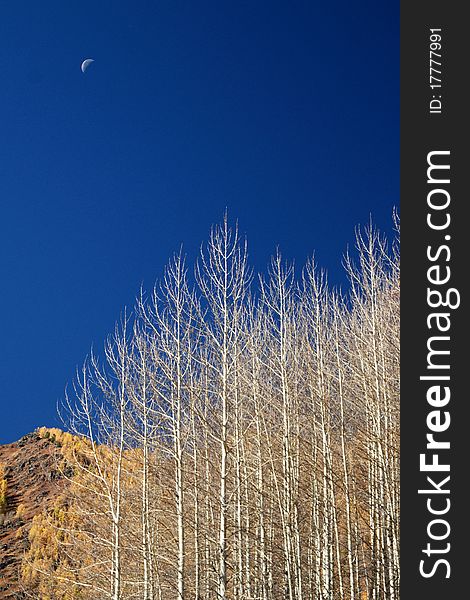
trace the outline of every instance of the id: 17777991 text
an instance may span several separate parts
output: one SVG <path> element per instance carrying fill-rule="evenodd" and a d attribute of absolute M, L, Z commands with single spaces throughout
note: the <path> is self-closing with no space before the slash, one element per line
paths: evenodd
<path fill-rule="evenodd" d="M 441 92 L 442 84 L 442 32 L 441 28 L 429 29 L 429 86 L 432 92 L 432 97 L 429 104 L 429 112 L 432 114 L 441 114 L 442 110 L 442 96 Z"/>

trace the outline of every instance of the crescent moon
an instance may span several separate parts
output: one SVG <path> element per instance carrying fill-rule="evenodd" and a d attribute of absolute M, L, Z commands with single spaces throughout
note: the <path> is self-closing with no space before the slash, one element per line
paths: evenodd
<path fill-rule="evenodd" d="M 84 60 L 81 65 L 81 71 L 84 73 L 88 66 L 93 62 L 94 62 L 94 59 L 89 58 Z"/>

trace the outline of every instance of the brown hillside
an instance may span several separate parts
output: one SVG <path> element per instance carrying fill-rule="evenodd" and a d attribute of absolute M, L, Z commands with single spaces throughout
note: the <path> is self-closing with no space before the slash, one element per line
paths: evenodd
<path fill-rule="evenodd" d="M 22 557 L 29 544 L 28 537 L 33 517 L 47 508 L 64 486 L 66 481 L 59 467 L 63 458 L 58 443 L 52 438 L 43 438 L 36 432 L 25 436 L 15 443 L 0 446 L 0 600 L 23 598 L 19 576 Z"/>

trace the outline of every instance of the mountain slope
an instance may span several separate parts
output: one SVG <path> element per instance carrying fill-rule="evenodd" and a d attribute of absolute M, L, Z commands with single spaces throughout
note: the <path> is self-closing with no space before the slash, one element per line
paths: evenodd
<path fill-rule="evenodd" d="M 34 432 L 11 444 L 0 446 L 0 482 L 2 482 L 0 497 L 0 600 L 24 598 L 19 579 L 22 556 L 29 546 L 28 536 L 33 517 L 47 508 L 62 490 L 67 481 L 59 468 L 63 460 L 60 448 L 54 437 L 43 437 L 38 432 Z"/>

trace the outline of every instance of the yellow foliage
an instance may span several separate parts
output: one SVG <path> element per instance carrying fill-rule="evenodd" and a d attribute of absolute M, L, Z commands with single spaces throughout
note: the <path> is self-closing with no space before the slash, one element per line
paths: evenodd
<path fill-rule="evenodd" d="M 67 496 L 58 496 L 54 505 L 47 512 L 34 516 L 29 533 L 30 547 L 24 557 L 21 570 L 22 584 L 40 600 L 66 600 L 82 598 L 81 590 L 74 583 L 77 577 L 76 567 L 80 567 L 81 560 L 71 559 L 68 555 L 74 534 L 76 516 L 73 509 L 69 507 Z"/>
<path fill-rule="evenodd" d="M 7 502 L 7 480 L 5 479 L 0 479 L 0 511 L 6 508 Z"/>
<path fill-rule="evenodd" d="M 50 439 L 62 445 L 63 440 L 65 435 L 72 437 L 68 434 L 57 428 L 51 428 L 41 427 L 36 430 L 38 434 L 41 438 Z"/>
<path fill-rule="evenodd" d="M 36 430 L 36 432 L 41 439 L 48 439 L 57 444 L 61 449 L 61 451 L 64 456 L 69 458 L 90 449 L 90 443 L 86 438 L 74 435 L 68 432 L 65 432 L 57 428 L 51 428 L 41 427 Z"/>

